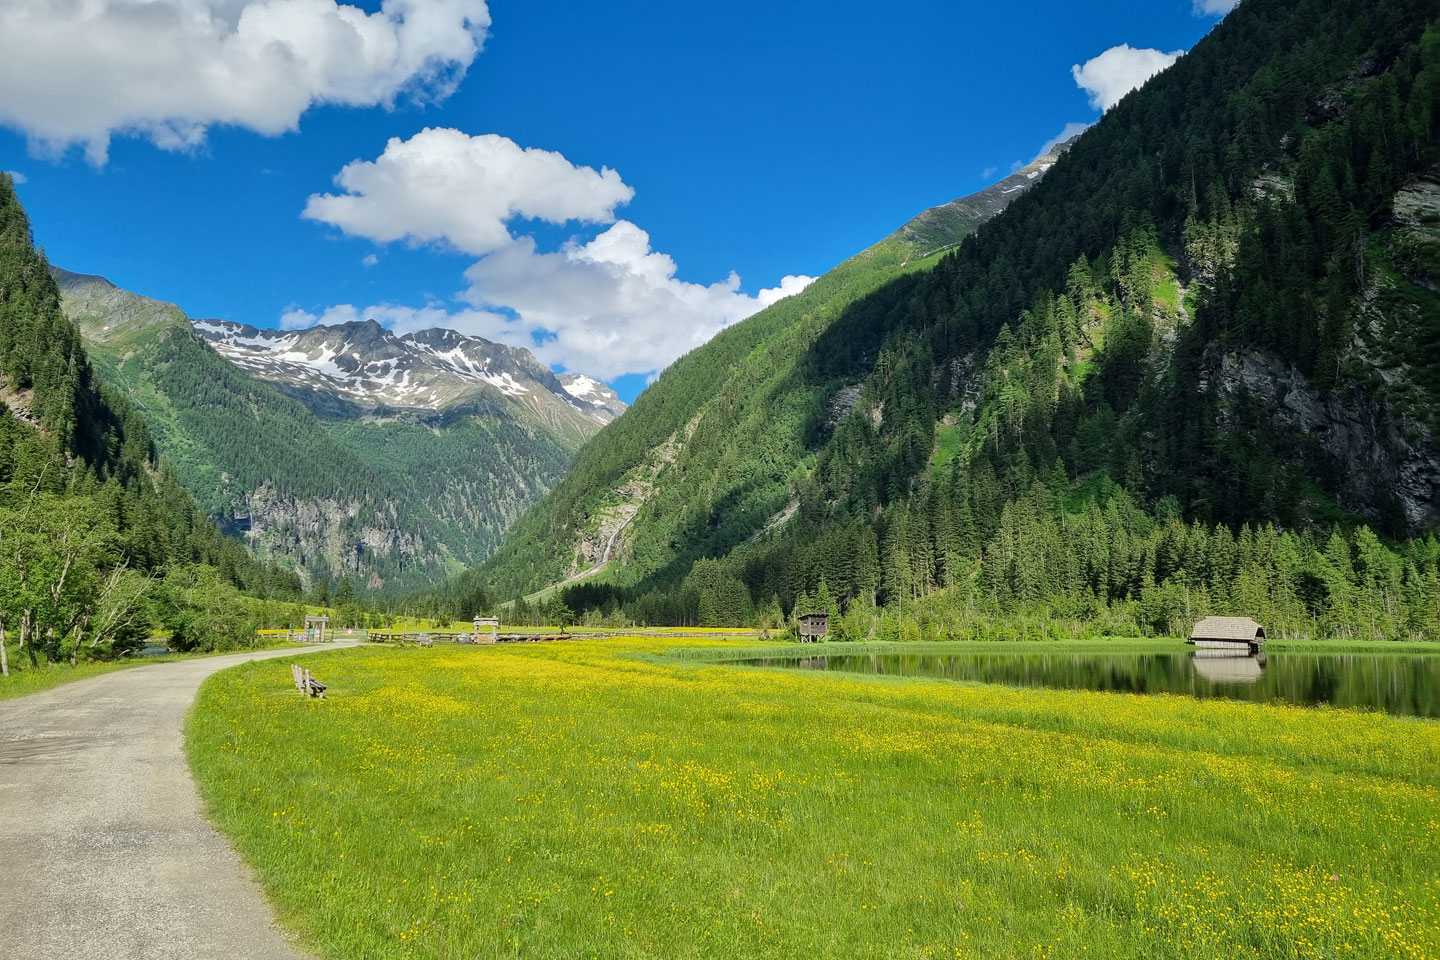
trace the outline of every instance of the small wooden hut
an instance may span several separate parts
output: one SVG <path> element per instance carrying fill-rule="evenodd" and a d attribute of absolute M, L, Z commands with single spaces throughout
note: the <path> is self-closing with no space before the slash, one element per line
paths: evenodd
<path fill-rule="evenodd" d="M 798 615 L 800 641 L 805 642 L 814 642 L 825 639 L 828 634 L 828 628 L 829 614 L 816 612 Z"/>
<path fill-rule="evenodd" d="M 1258 622 L 1247 617 L 1208 616 L 1195 625 L 1188 642 L 1198 648 L 1229 650 L 1239 652 L 1256 653 L 1266 641 L 1265 629 Z"/>
<path fill-rule="evenodd" d="M 499 637 L 498 630 L 500 623 L 499 619 L 476 616 L 473 621 L 474 629 L 474 643 L 496 643 Z M 488 636 L 481 631 L 488 630 Z"/>

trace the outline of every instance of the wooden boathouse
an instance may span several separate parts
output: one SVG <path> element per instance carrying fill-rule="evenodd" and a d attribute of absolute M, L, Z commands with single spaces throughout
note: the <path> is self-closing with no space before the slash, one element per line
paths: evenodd
<path fill-rule="evenodd" d="M 1209 616 L 1198 622 L 1192 630 L 1188 643 L 1202 649 L 1230 650 L 1240 653 L 1257 653 L 1267 639 L 1264 627 L 1254 620 L 1246 617 Z"/>

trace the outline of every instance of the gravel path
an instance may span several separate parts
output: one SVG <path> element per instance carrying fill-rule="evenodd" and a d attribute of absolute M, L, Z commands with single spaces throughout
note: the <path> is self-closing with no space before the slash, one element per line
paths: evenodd
<path fill-rule="evenodd" d="M 202 681 L 217 671 L 251 660 L 291 655 L 302 650 L 335 649 L 330 645 L 171 662 L 123 670 L 0 703 L 0 905 L 0 955 L 9 960 L 148 960 L 226 958 L 253 960 L 302 960 L 303 955 L 290 944 L 249 870 L 205 818 L 183 753 L 182 723 Z M 289 684 L 288 670 L 276 682 Z"/>

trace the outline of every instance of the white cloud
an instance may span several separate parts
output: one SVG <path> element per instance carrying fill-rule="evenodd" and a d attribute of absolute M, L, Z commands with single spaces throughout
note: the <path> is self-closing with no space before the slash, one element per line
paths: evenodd
<path fill-rule="evenodd" d="M 400 334 L 439 326 L 531 350 L 543 362 L 605 379 L 661 370 L 682 354 L 705 343 L 720 330 L 804 289 L 814 278 L 787 275 L 779 285 L 751 296 L 740 291 L 740 279 L 733 272 L 726 280 L 708 285 L 679 280 L 673 258 L 651 249 L 647 232 L 623 219 L 586 244 L 572 242 L 556 252 L 539 252 L 531 238 L 521 238 L 479 260 L 465 272 L 470 285 L 460 297 L 472 306 L 454 310 L 435 302 L 419 308 L 387 303 L 360 308 L 347 304 L 332 306 L 318 314 L 294 308 L 282 315 L 281 328 L 287 330 L 373 318 Z"/>
<path fill-rule="evenodd" d="M 295 330 L 308 328 L 314 326 L 321 321 L 321 317 L 297 307 L 293 306 L 281 314 L 279 325 L 281 330 Z M 354 310 L 352 305 L 343 305 L 324 311 L 327 316 L 334 314 L 335 318 L 340 315 L 335 312 L 344 309 Z M 344 319 L 332 319 L 327 322 L 334 323 L 346 322 Z"/>
<path fill-rule="evenodd" d="M 507 319 L 487 314 L 483 311 L 465 310 L 454 312 L 447 310 L 443 304 L 433 303 L 417 308 L 391 303 L 382 303 L 360 308 L 350 303 L 330 306 L 317 314 L 295 307 L 290 308 L 281 316 L 280 327 L 284 330 L 298 330 L 320 325 L 334 325 L 373 319 L 400 334 L 437 327 L 466 328 L 476 329 L 486 324 Z"/>
<path fill-rule="evenodd" d="M 25 175 L 18 171 L 4 171 L 12 180 L 15 185 L 25 184 L 28 181 Z"/>
<path fill-rule="evenodd" d="M 1110 109 L 1128 93 L 1144 84 L 1148 79 L 1170 66 L 1182 55 L 1183 51 L 1168 53 L 1153 49 L 1137 49 L 1124 44 L 1109 49 L 1082 65 L 1072 66 L 1072 74 L 1078 86 L 1087 92 L 1092 106 L 1103 111 Z"/>
<path fill-rule="evenodd" d="M 770 306 L 779 301 L 795 295 L 801 292 L 818 278 L 802 275 L 785 275 L 778 287 L 763 289 L 757 293 L 755 299 L 762 308 Z"/>
<path fill-rule="evenodd" d="M 1239 4 L 1240 0 L 1194 0 L 1194 11 L 1196 16 L 1224 16 L 1234 9 Z"/>
<path fill-rule="evenodd" d="M 360 309 L 345 303 L 317 314 L 292 308 L 280 320 L 285 329 L 371 318 L 402 333 L 441 326 L 532 350 L 543 362 L 607 379 L 662 369 L 727 326 L 805 288 L 813 278 L 787 275 L 777 287 L 746 295 L 736 274 L 709 285 L 680 280 L 674 259 L 651 248 L 649 234 L 628 220 L 615 221 L 615 211 L 635 194 L 614 170 L 574 166 L 562 154 L 522 148 L 502 136 L 471 136 L 451 129 L 430 129 L 406 141 L 391 140 L 379 159 L 349 163 L 335 179 L 343 193 L 310 197 L 303 215 L 377 242 L 435 243 L 480 257 L 464 274 L 469 286 L 458 296 L 466 306 L 455 310 L 434 302 L 418 308 L 386 303 Z M 512 224 L 518 219 L 613 224 L 586 243 L 575 239 L 554 251 L 541 251 L 532 237 L 513 235 Z"/>
<path fill-rule="evenodd" d="M 403 93 L 433 100 L 449 94 L 479 52 L 491 21 L 485 0 L 385 0 L 376 14 L 333 0 L 5 0 L 0 5 L 0 123 L 23 131 L 40 151 L 59 152 L 81 143 L 92 163 L 104 163 L 112 134 L 147 136 L 162 148 L 177 149 L 199 145 L 211 125 L 235 125 L 273 136 L 296 129 L 301 115 L 313 104 L 389 105 Z"/>
<path fill-rule="evenodd" d="M 651 249 L 648 233 L 624 219 L 585 244 L 571 243 L 555 253 L 540 253 L 527 237 L 479 261 L 465 273 L 471 285 L 463 297 L 478 308 L 508 308 L 518 319 L 490 323 L 469 332 L 532 349 L 542 361 L 607 379 L 628 373 L 642 373 L 662 369 L 679 356 L 705 343 L 723 328 L 805 288 L 813 278 L 787 276 L 779 286 L 750 296 L 740 292 L 740 278 L 732 272 L 725 280 L 707 285 L 678 280 L 676 263 L 669 255 Z M 537 346 L 534 335 L 554 334 Z"/>
<path fill-rule="evenodd" d="M 814 278 L 786 276 L 779 285 L 750 296 L 740 291 L 740 278 L 732 272 L 725 280 L 706 285 L 679 280 L 674 259 L 651 248 L 647 232 L 623 219 L 587 243 L 569 243 L 557 252 L 539 252 L 531 238 L 523 238 L 475 263 L 465 274 L 470 285 L 462 297 L 476 309 L 459 312 L 443 324 L 426 315 L 413 321 L 428 326 L 451 326 L 473 335 L 528 348 L 543 362 L 607 379 L 630 373 L 645 373 L 662 369 L 681 355 L 707 342 L 720 330 L 804 289 Z"/>
<path fill-rule="evenodd" d="M 364 267 L 375 267 L 379 262 L 379 258 L 375 253 L 371 253 L 363 257 L 361 262 Z"/>
<path fill-rule="evenodd" d="M 614 170 L 577 167 L 557 152 L 522 148 L 507 138 L 496 135 L 471 136 L 453 128 L 425 129 L 408 140 L 391 139 L 378 160 L 350 162 L 335 178 L 343 194 L 311 195 L 302 215 L 338 227 L 346 233 L 385 243 L 403 239 L 413 243 L 444 242 L 461 251 L 482 256 L 510 243 L 509 221 L 518 218 L 533 218 L 559 224 L 572 220 L 595 223 L 613 222 L 615 208 L 628 202 L 635 193 Z"/>

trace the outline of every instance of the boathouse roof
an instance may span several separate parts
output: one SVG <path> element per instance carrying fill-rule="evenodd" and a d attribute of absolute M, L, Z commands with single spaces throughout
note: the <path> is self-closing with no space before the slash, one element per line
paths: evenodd
<path fill-rule="evenodd" d="M 1210 616 L 1198 621 L 1191 633 L 1191 639 L 1250 641 L 1266 639 L 1264 628 L 1253 619 L 1245 617 Z"/>

